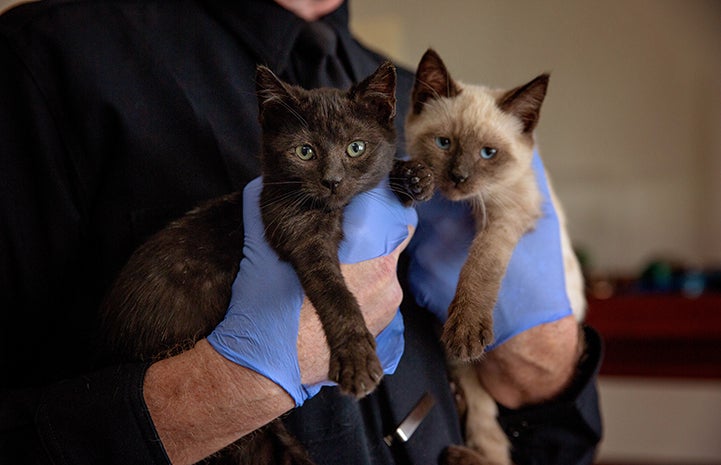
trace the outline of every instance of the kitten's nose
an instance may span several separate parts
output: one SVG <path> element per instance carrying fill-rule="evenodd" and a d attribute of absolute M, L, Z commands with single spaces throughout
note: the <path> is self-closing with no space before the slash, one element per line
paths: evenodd
<path fill-rule="evenodd" d="M 465 173 L 461 173 L 453 171 L 451 172 L 450 173 L 450 177 L 453 182 L 457 185 L 462 183 L 466 181 L 468 177 Z"/>
<path fill-rule="evenodd" d="M 338 176 L 339 177 L 332 177 L 326 178 L 321 181 L 324 186 L 328 188 L 331 192 L 335 193 L 336 190 L 342 180 L 342 178 Z"/>

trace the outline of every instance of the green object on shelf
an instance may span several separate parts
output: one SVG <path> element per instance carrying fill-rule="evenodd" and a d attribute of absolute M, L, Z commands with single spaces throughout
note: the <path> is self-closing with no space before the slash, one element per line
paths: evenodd
<path fill-rule="evenodd" d="M 674 275 L 672 265 L 668 261 L 658 260 L 648 264 L 641 274 L 641 285 L 644 290 L 657 291 L 671 291 L 674 286 Z"/>

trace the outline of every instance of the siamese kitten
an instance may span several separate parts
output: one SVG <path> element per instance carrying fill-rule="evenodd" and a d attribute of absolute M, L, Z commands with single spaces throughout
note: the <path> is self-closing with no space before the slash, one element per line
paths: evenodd
<path fill-rule="evenodd" d="M 366 79 L 346 91 L 326 88 L 307 90 L 282 82 L 267 68 L 259 65 L 256 76 L 259 118 L 262 129 L 261 158 L 263 181 L 260 209 L 267 241 L 280 257 L 292 264 L 306 293 L 319 315 L 331 352 L 329 379 L 337 381 L 342 391 L 361 398 L 375 388 L 384 372 L 375 352 L 375 339 L 366 327 L 358 303 L 345 284 L 338 259 L 338 248 L 342 238 L 343 209 L 355 195 L 374 188 L 388 176 L 394 164 L 396 134 L 394 130 L 396 71 L 387 61 Z M 224 317 L 242 253 L 243 229 L 242 190 L 207 202 L 155 234 L 132 255 L 107 296 L 103 307 L 100 339 L 105 353 L 119 360 L 153 360 L 182 351 L 209 334 Z M 212 463 L 274 463 L 311 464 L 278 419 L 265 429 L 247 436 L 208 461 Z M 405 199 L 414 199 L 419 180 L 410 164 L 409 179 L 394 181 L 394 189 L 409 189 Z"/>
<path fill-rule="evenodd" d="M 429 49 L 420 61 L 412 94 L 412 105 L 406 121 L 406 141 L 412 158 L 430 167 L 439 191 L 450 200 L 468 202 L 473 208 L 477 230 L 466 262 L 462 268 L 455 296 L 449 308 L 442 336 L 454 377 L 465 398 L 465 430 L 467 447 L 451 446 L 446 455 L 447 464 L 510 464 L 508 441 L 495 419 L 497 412 L 495 401 L 480 386 L 473 362 L 482 356 L 485 348 L 493 339 L 493 312 L 502 280 L 514 249 L 521 236 L 533 228 L 541 213 L 542 199 L 531 164 L 534 146 L 534 130 L 538 122 L 549 79 L 547 74 L 540 75 L 525 85 L 506 91 L 466 84 L 453 80 L 437 53 Z M 559 215 L 567 290 L 574 311 L 580 320 L 585 307 L 582 278 L 579 265 L 571 248 L 560 206 L 552 193 L 552 198 Z"/>

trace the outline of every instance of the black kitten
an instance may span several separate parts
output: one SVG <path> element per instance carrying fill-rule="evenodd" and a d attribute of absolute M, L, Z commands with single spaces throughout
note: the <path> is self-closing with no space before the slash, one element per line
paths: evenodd
<path fill-rule="evenodd" d="M 338 382 L 343 391 L 359 397 L 371 391 L 382 377 L 383 371 L 376 354 L 374 337 L 366 328 L 358 303 L 347 287 L 341 272 L 338 249 L 343 236 L 342 225 L 344 207 L 358 194 L 376 187 L 389 173 L 393 165 L 395 150 L 395 68 L 388 62 L 348 92 L 327 88 L 309 91 L 283 83 L 266 68 L 259 68 L 257 78 L 261 123 L 263 132 L 262 161 L 263 185 L 260 208 L 266 229 L 266 239 L 282 259 L 292 264 L 309 299 L 314 306 L 324 329 L 331 352 L 329 379 Z"/>
<path fill-rule="evenodd" d="M 260 208 L 268 242 L 282 258 L 292 264 L 323 325 L 331 351 L 329 378 L 338 382 L 343 391 L 359 397 L 373 390 L 384 373 L 375 351 L 375 340 L 366 327 L 356 300 L 343 281 L 337 251 L 342 237 L 343 209 L 355 195 L 377 186 L 394 167 L 395 143 L 395 67 L 385 62 L 370 76 L 347 91 L 332 89 L 305 90 L 282 82 L 266 67 L 258 67 L 256 79 L 262 130 L 262 163 L 263 185 Z M 242 190 L 207 202 L 155 234 L 132 255 L 103 302 L 100 337 L 104 354 L 123 361 L 159 359 L 185 350 L 210 332 L 223 319 L 243 251 Z M 274 463 L 280 456 L 289 463 L 311 463 L 277 420 L 266 429 L 242 439 L 212 460 L 236 463 Z M 404 203 L 429 196 L 430 176 L 419 164 L 398 161 L 392 183 Z"/>

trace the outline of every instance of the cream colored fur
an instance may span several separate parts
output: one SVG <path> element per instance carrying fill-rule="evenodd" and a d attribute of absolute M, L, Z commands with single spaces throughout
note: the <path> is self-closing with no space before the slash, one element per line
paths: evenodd
<path fill-rule="evenodd" d="M 437 189 L 450 200 L 470 202 L 475 208 L 477 233 L 461 272 L 457 291 L 449 310 L 449 316 L 444 328 L 443 341 L 448 352 L 452 377 L 458 384 L 465 399 L 465 442 L 468 448 L 450 447 L 446 464 L 511 465 L 509 441 L 497 421 L 497 405 L 481 384 L 477 372 L 477 361 L 492 338 L 492 311 L 506 266 L 520 237 L 533 228 L 541 212 L 541 196 L 531 167 L 534 145 L 533 133 L 548 82 L 548 75 L 540 76 L 526 85 L 510 91 L 495 90 L 452 80 L 438 54 L 429 49 L 419 64 L 413 95 L 413 107 L 406 120 L 406 139 L 411 157 L 428 165 L 433 172 Z M 584 318 L 586 307 L 583 278 L 567 232 L 565 215 L 548 178 L 552 201 L 558 214 L 565 275 L 566 290 L 573 313 L 580 322 Z M 501 156 L 495 165 L 479 162 L 479 150 L 489 146 L 496 148 Z M 441 148 L 433 141 L 436 136 L 448 137 L 452 143 L 448 149 Z M 459 183 L 458 176 L 467 172 L 470 176 Z"/>

